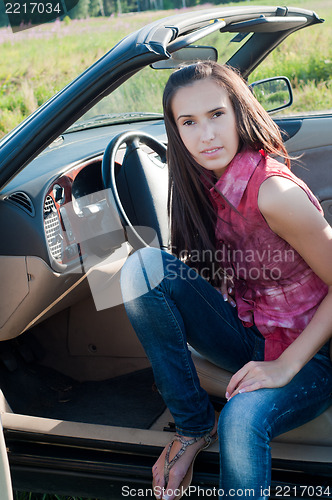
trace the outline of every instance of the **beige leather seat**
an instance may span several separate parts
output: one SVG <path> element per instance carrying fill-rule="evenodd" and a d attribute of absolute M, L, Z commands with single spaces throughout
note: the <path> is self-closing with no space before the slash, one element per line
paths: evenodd
<path fill-rule="evenodd" d="M 279 442 L 297 443 L 305 445 L 317 445 L 332 446 L 332 406 L 322 414 L 322 415 L 300 427 L 279 436 L 275 440 Z M 221 398 L 224 398 L 227 385 L 233 373 L 231 373 L 218 367 L 207 360 L 191 347 L 190 348 L 191 354 L 197 370 L 201 385 L 208 393 L 209 395 Z"/>

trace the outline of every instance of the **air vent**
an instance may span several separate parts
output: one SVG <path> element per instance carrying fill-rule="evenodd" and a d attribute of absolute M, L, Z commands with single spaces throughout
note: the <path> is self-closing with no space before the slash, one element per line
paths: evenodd
<path fill-rule="evenodd" d="M 32 201 L 28 195 L 24 192 L 19 191 L 14 193 L 13 193 L 6 198 L 9 201 L 22 209 L 31 216 L 35 216 L 35 210 Z"/>
<path fill-rule="evenodd" d="M 62 240 L 63 242 L 60 220 L 52 197 L 48 195 L 45 200 L 44 205 L 44 224 L 45 232 L 50 252 L 53 258 L 59 262 L 62 261 Z"/>

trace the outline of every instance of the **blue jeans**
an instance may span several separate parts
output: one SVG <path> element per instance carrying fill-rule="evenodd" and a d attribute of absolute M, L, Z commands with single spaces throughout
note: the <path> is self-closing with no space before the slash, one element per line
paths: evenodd
<path fill-rule="evenodd" d="M 201 436 L 212 430 L 216 418 L 207 394 L 200 386 L 199 380 L 187 346 L 187 342 L 213 363 L 234 373 L 250 360 L 264 360 L 264 339 L 256 327 L 246 328 L 238 318 L 236 310 L 223 300 L 222 295 L 192 269 L 173 256 L 155 248 L 144 248 L 131 255 L 121 271 L 121 287 L 126 311 L 152 365 L 157 386 L 173 416 L 178 433 L 187 436 Z M 274 389 L 265 389 L 239 394 L 227 402 L 221 413 L 218 426 L 220 449 L 220 487 L 226 492 L 232 489 L 240 490 L 238 498 L 243 498 L 245 489 L 254 490 L 250 498 L 268 498 L 261 492 L 271 485 L 271 458 L 269 442 L 274 437 L 305 423 L 325 411 L 332 402 L 332 366 L 327 343 L 286 386 Z"/>

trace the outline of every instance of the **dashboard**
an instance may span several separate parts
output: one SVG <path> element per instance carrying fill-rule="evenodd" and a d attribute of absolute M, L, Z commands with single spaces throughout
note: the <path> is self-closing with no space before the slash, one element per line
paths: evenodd
<path fill-rule="evenodd" d="M 64 134 L 56 140 L 10 181 L 0 194 L 0 273 L 3 293 L 0 305 L 0 341 L 14 338 L 49 316 L 68 307 L 89 296 L 91 292 L 87 277 L 87 270 L 92 269 L 95 263 L 105 259 L 123 245 L 125 237 L 117 211 L 110 204 L 103 186 L 101 171 L 103 154 L 110 140 L 116 135 L 130 129 L 144 130 L 164 142 L 166 138 L 163 120 L 98 127 Z M 110 278 L 118 270 L 110 266 L 106 269 Z"/>
<path fill-rule="evenodd" d="M 114 136 L 129 129 L 147 132 L 165 143 L 166 137 L 163 120 L 105 126 L 65 134 L 55 141 L 12 180 L 0 193 L 0 224 L 2 235 L 0 242 L 0 256 L 33 256 L 40 257 L 57 272 L 64 272 L 80 263 L 80 249 L 77 244 L 86 241 L 108 229 L 115 230 L 111 219 L 117 215 L 106 206 L 106 194 L 103 187 L 101 172 L 102 157 L 107 145 Z"/>

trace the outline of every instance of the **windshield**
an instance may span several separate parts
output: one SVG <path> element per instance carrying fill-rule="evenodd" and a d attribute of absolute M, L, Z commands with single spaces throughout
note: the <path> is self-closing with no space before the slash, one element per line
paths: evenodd
<path fill-rule="evenodd" d="M 80 118 L 69 130 L 79 129 L 81 125 L 87 127 L 92 126 L 96 126 L 97 122 L 104 123 L 102 122 L 113 123 L 127 121 L 137 121 L 141 119 L 156 118 L 156 113 L 162 113 L 162 94 L 166 83 L 172 70 L 168 69 L 154 69 L 150 67 L 145 67 L 125 82 L 113 92 L 98 103 Z M 246 42 L 251 34 L 239 35 L 232 33 L 221 33 L 218 31 L 203 38 L 199 41 L 199 45 L 216 47 L 218 54 L 218 63 L 224 63 L 239 49 L 242 44 Z"/>

